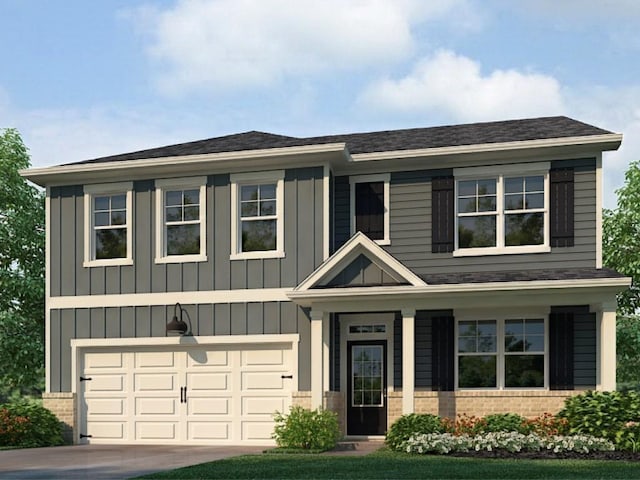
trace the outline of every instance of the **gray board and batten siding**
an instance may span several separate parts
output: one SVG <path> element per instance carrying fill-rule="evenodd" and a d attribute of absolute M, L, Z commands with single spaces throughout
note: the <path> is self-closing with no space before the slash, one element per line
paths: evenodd
<path fill-rule="evenodd" d="M 153 180 L 134 181 L 134 265 L 83 268 L 84 250 L 84 195 L 82 186 L 53 187 L 50 191 L 51 235 L 51 251 L 50 284 L 52 297 L 65 296 L 148 293 L 294 287 L 323 262 L 323 167 L 286 170 L 284 185 L 285 237 L 285 258 L 230 260 L 231 196 L 229 175 L 211 175 L 207 181 L 207 261 L 169 264 L 155 264 L 155 197 Z M 71 391 L 71 355 L 70 340 L 74 338 L 93 338 L 164 337 L 166 324 L 173 314 L 172 306 L 106 307 L 52 310 L 50 315 L 51 391 Z M 182 305 L 188 313 L 194 335 L 300 334 L 299 353 L 299 389 L 310 389 L 310 328 L 308 312 L 290 302 L 250 302 L 194 305 Z"/>
<path fill-rule="evenodd" d="M 286 170 L 284 186 L 284 214 L 285 218 L 284 239 L 285 257 L 271 259 L 230 260 L 231 244 L 231 192 L 229 175 L 210 175 L 207 184 L 207 261 L 199 262 L 156 264 L 154 260 L 155 252 L 155 193 L 153 180 L 134 181 L 134 196 L 133 265 L 83 267 L 84 249 L 84 199 L 82 186 L 51 187 L 51 256 L 50 279 L 51 296 L 64 296 L 151 293 L 240 289 L 293 288 L 323 262 L 323 167 Z"/>
<path fill-rule="evenodd" d="M 542 269 L 547 265 L 551 268 L 594 268 L 596 263 L 596 159 L 551 161 L 552 169 L 573 168 L 574 176 L 574 247 L 552 247 L 551 253 L 454 257 L 451 253 L 431 253 L 432 225 L 432 178 L 453 174 L 451 170 L 425 170 L 392 173 L 390 183 L 390 235 L 391 245 L 382 247 L 417 275 L 424 275 L 440 273 L 450 273 Z M 347 241 L 350 235 L 349 177 L 335 177 L 334 187 L 335 191 L 334 226 L 337 249 Z"/>

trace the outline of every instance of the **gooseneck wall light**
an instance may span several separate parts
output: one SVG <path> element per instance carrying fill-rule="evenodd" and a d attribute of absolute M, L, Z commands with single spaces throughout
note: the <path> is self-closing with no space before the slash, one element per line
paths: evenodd
<path fill-rule="evenodd" d="M 189 315 L 187 311 L 183 309 L 180 303 L 176 303 L 174 307 L 174 313 L 173 317 L 170 322 L 167 323 L 166 328 L 166 334 L 191 335 L 191 324 Z M 187 318 L 189 321 L 189 326 L 183 319 L 183 313 L 186 314 Z M 178 309 L 180 313 L 179 318 L 177 314 Z"/>

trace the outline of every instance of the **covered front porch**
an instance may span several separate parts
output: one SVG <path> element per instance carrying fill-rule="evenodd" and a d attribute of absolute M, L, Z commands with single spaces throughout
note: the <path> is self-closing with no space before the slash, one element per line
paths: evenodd
<path fill-rule="evenodd" d="M 339 412 L 346 434 L 356 436 L 381 435 L 398 416 L 410 413 L 430 413 L 452 417 L 457 414 L 482 415 L 499 412 L 512 412 L 530 416 L 560 410 L 566 397 L 586 389 L 615 390 L 616 386 L 616 293 L 628 285 L 628 279 L 608 272 L 594 271 L 573 272 L 573 278 L 566 278 L 558 272 L 493 276 L 490 282 L 479 276 L 457 282 L 450 276 L 445 283 L 427 282 L 410 271 L 376 244 L 363 236 L 357 235 L 288 295 L 293 302 L 310 309 L 311 333 L 311 391 L 299 393 L 299 403 L 315 408 L 322 406 Z M 530 329 L 531 344 L 539 345 L 532 353 L 522 346 L 520 364 L 535 363 L 538 375 L 529 383 L 513 378 L 514 359 L 507 334 L 519 325 L 521 321 L 523 332 Z M 471 327 L 491 338 L 492 347 L 471 351 L 460 343 Z M 469 381 L 465 365 L 472 363 L 478 358 L 493 368 L 495 378 Z"/>

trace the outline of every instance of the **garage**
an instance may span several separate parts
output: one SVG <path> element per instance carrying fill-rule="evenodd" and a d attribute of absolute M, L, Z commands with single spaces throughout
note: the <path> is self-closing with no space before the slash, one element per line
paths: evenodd
<path fill-rule="evenodd" d="M 77 385 L 80 443 L 121 443 L 223 445 L 272 445 L 273 415 L 275 411 L 288 411 L 291 401 L 291 392 L 297 389 L 297 380 L 294 376 L 297 353 L 294 342 L 230 343 L 205 343 L 193 336 L 189 345 L 89 346 L 79 348 L 77 354 Z"/>

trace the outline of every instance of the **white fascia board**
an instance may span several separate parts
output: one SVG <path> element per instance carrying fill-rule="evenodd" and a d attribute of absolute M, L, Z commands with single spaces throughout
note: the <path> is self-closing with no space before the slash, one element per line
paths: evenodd
<path fill-rule="evenodd" d="M 389 296 L 408 298 L 432 295 L 478 293 L 495 292 L 549 290 L 558 290 L 598 288 L 612 288 L 619 291 L 629 287 L 632 279 L 626 276 L 621 278 L 593 279 L 554 280 L 515 282 L 497 282 L 412 286 L 359 287 L 341 288 L 333 288 L 303 291 L 295 290 L 289 291 L 286 296 L 293 301 L 304 300 L 312 301 L 317 300 L 348 298 L 353 299 L 357 297 L 363 298 Z"/>
<path fill-rule="evenodd" d="M 502 151 L 509 151 L 536 148 L 545 148 L 580 145 L 592 145 L 603 150 L 616 150 L 620 146 L 622 139 L 622 134 L 604 134 L 599 135 L 544 139 L 512 142 L 490 143 L 418 149 L 364 153 L 351 155 L 353 162 L 361 162 L 394 159 L 421 157 L 454 155 Z"/>
<path fill-rule="evenodd" d="M 239 171 L 246 170 L 245 164 L 252 165 L 252 161 L 260 160 L 260 169 L 272 169 L 272 164 L 285 158 L 295 160 L 296 165 L 307 162 L 318 163 L 314 154 L 339 153 L 341 159 L 349 158 L 345 143 L 332 143 L 300 146 L 195 155 L 178 156 L 107 162 L 82 163 L 58 166 L 25 169 L 20 171 L 20 175 L 39 185 L 56 185 L 69 184 L 76 180 L 82 183 L 90 183 L 87 179 L 94 178 L 98 174 L 116 176 L 123 171 L 129 179 L 135 174 L 155 176 L 159 170 L 167 169 L 166 176 L 171 176 L 171 172 L 183 172 L 189 169 L 200 170 L 217 171 L 221 168 L 228 172 L 230 163 Z M 305 159 L 304 155 L 312 155 Z"/>
<path fill-rule="evenodd" d="M 425 282 L 373 241 L 361 232 L 358 232 L 352 237 L 326 261 L 297 286 L 293 291 L 306 291 L 316 285 L 331 273 L 338 270 L 343 266 L 347 266 L 358 254 L 368 252 L 367 257 L 379 267 L 384 270 L 389 274 L 395 273 L 395 277 L 399 277 L 410 283 L 413 287 L 426 286 Z M 323 289 L 323 291 L 329 291 L 334 289 Z"/>
<path fill-rule="evenodd" d="M 149 337 L 127 338 L 71 339 L 71 346 L 76 348 L 103 347 L 144 346 L 176 346 L 199 345 L 227 345 L 250 344 L 263 344 L 286 343 L 297 344 L 300 339 L 300 334 L 267 334 L 265 335 L 235 335 L 201 336 Z"/>

